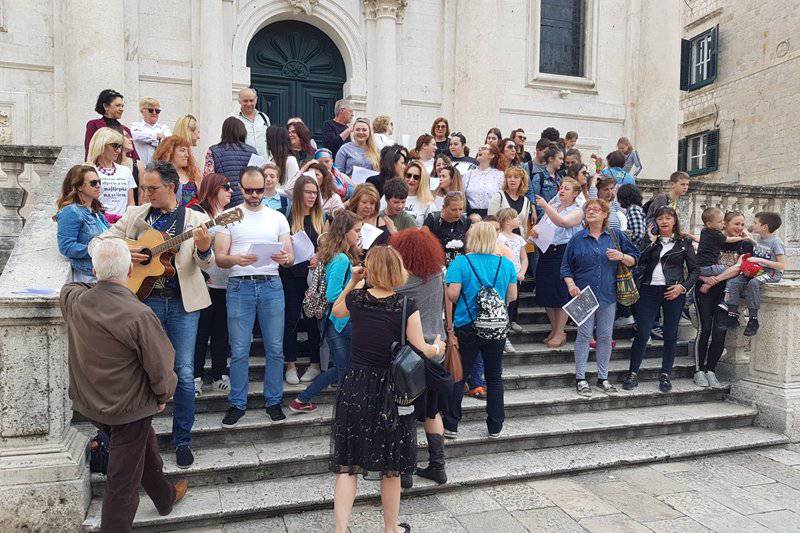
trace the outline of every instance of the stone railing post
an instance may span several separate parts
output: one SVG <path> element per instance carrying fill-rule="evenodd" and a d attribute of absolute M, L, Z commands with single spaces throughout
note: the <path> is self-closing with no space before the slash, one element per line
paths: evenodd
<path fill-rule="evenodd" d="M 32 195 L 32 211 L 0 278 L 0 531 L 80 531 L 91 496 L 86 458 L 87 439 L 71 426 L 72 411 L 68 393 L 67 341 L 58 300 L 58 291 L 69 277 L 70 265 L 58 252 L 55 237 L 56 225 L 52 220 L 61 180 L 71 165 L 83 161 L 83 147 L 63 147 L 50 175 L 42 178 L 40 186 Z M 25 288 L 43 289 L 42 294 L 30 296 L 18 293 Z"/>
<path fill-rule="evenodd" d="M 0 187 L 0 204 L 4 208 L 0 216 L 0 271 L 1 271 L 23 228 L 24 220 L 19 212 L 25 203 L 27 192 L 19 184 L 19 176 L 25 171 L 25 164 L 18 161 L 0 161 L 0 167 L 7 176 L 5 186 Z"/>
<path fill-rule="evenodd" d="M 763 286 L 761 292 L 762 302 L 759 314 L 760 330 L 752 340 L 747 375 L 733 383 L 731 394 L 735 399 L 755 405 L 759 412 L 756 420 L 758 424 L 784 433 L 794 442 L 800 442 L 800 353 L 797 349 L 797 341 L 800 336 L 800 281 L 785 281 L 778 284 Z"/>

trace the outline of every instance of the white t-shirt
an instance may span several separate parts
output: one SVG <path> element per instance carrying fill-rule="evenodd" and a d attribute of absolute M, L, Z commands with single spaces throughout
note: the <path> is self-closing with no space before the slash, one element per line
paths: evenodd
<path fill-rule="evenodd" d="M 231 240 L 229 255 L 247 254 L 251 244 L 260 243 L 279 243 L 279 237 L 290 233 L 289 223 L 284 215 L 268 207 L 263 206 L 257 211 L 252 211 L 245 207 L 243 208 L 244 218 L 240 223 L 218 228 L 218 234 L 230 234 Z M 278 264 L 272 261 L 268 264 L 260 267 L 256 267 L 252 265 L 244 267 L 236 265 L 230 268 L 230 277 L 256 275 L 278 275 Z"/>
<path fill-rule="evenodd" d="M 521 250 L 526 244 L 525 240 L 519 235 L 513 233 L 510 237 L 499 231 L 497 239 L 497 243 L 501 245 L 506 245 L 511 250 L 512 256 L 512 261 L 518 275 L 521 271 Z"/>
<path fill-rule="evenodd" d="M 674 247 L 675 243 L 674 241 L 668 238 L 660 237 L 662 246 L 658 262 L 653 271 L 652 274 L 650 285 L 657 286 L 666 286 L 666 281 L 660 259 Z"/>
<path fill-rule="evenodd" d="M 408 196 L 406 200 L 405 208 L 404 210 L 415 219 L 417 227 L 421 227 L 427 214 L 435 210 L 435 204 L 426 204 L 419 200 L 417 196 Z"/>
<path fill-rule="evenodd" d="M 114 163 L 114 173 L 110 175 L 101 172 L 97 166 L 94 166 L 101 181 L 101 191 L 99 200 L 106 209 L 107 212 L 118 215 L 123 215 L 128 207 L 128 191 L 137 187 L 131 170 L 126 166 Z"/>

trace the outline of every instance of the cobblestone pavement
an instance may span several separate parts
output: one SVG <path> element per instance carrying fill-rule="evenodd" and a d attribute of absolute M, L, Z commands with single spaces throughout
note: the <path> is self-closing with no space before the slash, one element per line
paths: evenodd
<path fill-rule="evenodd" d="M 401 503 L 401 520 L 410 523 L 413 533 L 476 532 L 515 533 L 519 532 L 668 533 L 720 532 L 725 533 L 800 532 L 800 443 L 778 447 L 640 466 L 617 468 L 531 481 L 498 485 L 403 499 Z M 332 510 L 322 510 L 266 519 L 253 520 L 194 530 L 198 533 L 291 533 L 324 532 L 332 530 Z M 354 510 L 350 531 L 354 533 L 383 532 L 380 508 L 377 504 L 358 504 Z"/>

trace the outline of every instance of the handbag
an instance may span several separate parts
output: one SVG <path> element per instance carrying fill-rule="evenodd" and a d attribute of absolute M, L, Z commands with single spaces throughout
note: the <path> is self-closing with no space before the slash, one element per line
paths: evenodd
<path fill-rule="evenodd" d="M 618 304 L 629 307 L 637 302 L 640 296 L 631 270 L 620 261 L 616 275 L 616 293 Z M 621 251 L 619 240 L 614 229 L 609 229 L 614 246 L 617 250 Z"/>
<path fill-rule="evenodd" d="M 454 330 L 453 319 L 453 306 L 450 302 L 445 301 L 445 319 L 446 345 L 443 365 L 451 374 L 455 382 L 459 382 L 463 380 L 463 368 L 460 355 L 458 340 Z M 445 299 L 447 291 L 445 286 Z"/>
<path fill-rule="evenodd" d="M 402 310 L 402 327 L 400 343 L 393 343 L 392 349 L 395 353 L 390 370 L 390 374 L 393 382 L 394 400 L 397 405 L 409 406 L 426 391 L 427 384 L 426 380 L 425 363 L 423 359 L 411 346 L 406 343 L 406 329 L 407 321 L 406 316 L 408 299 L 404 296 Z"/>

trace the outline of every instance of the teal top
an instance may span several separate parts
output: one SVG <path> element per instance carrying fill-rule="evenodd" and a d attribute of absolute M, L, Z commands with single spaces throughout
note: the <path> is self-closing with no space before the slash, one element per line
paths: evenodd
<path fill-rule="evenodd" d="M 349 281 L 351 276 L 351 264 L 347 255 L 343 253 L 339 253 L 330 261 L 326 264 L 326 299 L 330 304 L 334 303 Z M 349 321 L 349 317 L 341 318 L 337 318 L 331 313 L 329 318 L 337 332 L 341 332 Z"/>

